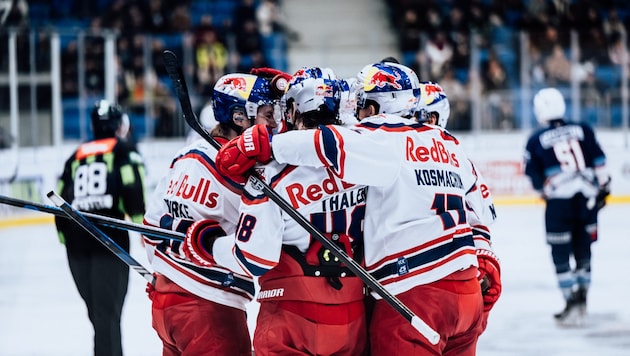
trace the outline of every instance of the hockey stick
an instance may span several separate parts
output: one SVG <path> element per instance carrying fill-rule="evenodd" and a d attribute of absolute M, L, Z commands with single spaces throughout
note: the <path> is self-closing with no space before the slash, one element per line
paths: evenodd
<path fill-rule="evenodd" d="M 47 195 L 50 200 L 80 226 L 88 232 L 121 260 L 138 273 L 150 283 L 154 285 L 154 278 L 151 271 L 150 271 L 137 261 L 126 251 L 112 240 L 112 239 L 99 229 L 80 212 L 73 208 L 61 197 L 51 190 Z"/>
<path fill-rule="evenodd" d="M 170 240 L 183 241 L 185 234 L 168 230 L 125 221 L 96 214 L 81 212 L 89 221 L 104 226 L 125 230 L 138 232 L 142 234 Z M 56 207 L 35 203 L 0 195 L 0 203 L 41 212 L 48 213 L 65 218 L 69 218 L 65 212 L 61 209 Z"/>
<path fill-rule="evenodd" d="M 412 326 L 434 345 L 439 342 L 440 335 L 429 326 L 397 298 L 389 292 L 373 277 L 354 260 L 347 255 L 340 247 L 330 241 L 301 214 L 259 177 L 253 169 L 250 175 L 250 181 L 270 199 L 274 202 L 300 225 L 338 258 L 358 277 L 375 292 L 379 295 L 406 319 L 410 322 Z M 177 56 L 169 50 L 164 50 L 163 55 L 163 60 L 169 76 L 174 85 L 182 110 L 184 118 L 191 128 L 218 150 L 221 146 L 207 131 L 201 124 L 193 111 L 186 83 Z"/>

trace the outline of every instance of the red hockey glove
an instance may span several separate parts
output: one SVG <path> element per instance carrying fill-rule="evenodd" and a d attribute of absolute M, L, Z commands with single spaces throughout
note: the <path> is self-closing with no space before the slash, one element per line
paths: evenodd
<path fill-rule="evenodd" d="M 182 250 L 187 259 L 197 265 L 204 267 L 211 267 L 216 264 L 212 254 L 212 249 L 214 242 L 218 237 L 227 235 L 226 234 L 217 221 L 209 219 L 195 221 L 187 230 L 185 239 L 182 245 Z"/>
<path fill-rule="evenodd" d="M 242 183 L 246 181 L 246 174 L 257 162 L 268 163 L 271 159 L 271 130 L 267 125 L 259 124 L 251 127 L 244 131 L 242 135 L 231 140 L 219 150 L 216 159 L 216 164 L 220 173 L 238 182 Z"/>
<path fill-rule="evenodd" d="M 292 77 L 291 75 L 282 71 L 272 68 L 265 67 L 261 68 L 252 68 L 249 73 L 257 76 L 267 78 L 270 82 L 270 87 L 273 94 L 279 99 L 284 93 L 285 89 Z"/>
<path fill-rule="evenodd" d="M 290 80 L 291 76 L 291 75 L 277 69 L 267 67 L 263 67 L 259 68 L 252 68 L 249 73 L 261 77 L 272 78 L 278 75 L 281 75 Z"/>
<path fill-rule="evenodd" d="M 500 266 L 497 257 L 492 251 L 483 249 L 477 250 L 477 255 L 479 267 L 479 272 L 478 279 L 483 287 L 482 287 L 484 306 L 484 312 L 489 312 L 501 295 L 502 285 L 500 275 Z"/>

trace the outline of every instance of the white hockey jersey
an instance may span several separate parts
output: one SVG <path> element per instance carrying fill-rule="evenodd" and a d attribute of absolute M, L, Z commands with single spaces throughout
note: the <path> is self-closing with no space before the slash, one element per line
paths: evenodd
<path fill-rule="evenodd" d="M 495 219 L 494 209 L 488 189 L 478 181 L 478 175 L 457 139 L 439 127 L 425 125 L 393 115 L 378 115 L 363 120 L 353 129 L 334 126 L 322 126 L 316 130 L 294 131 L 274 136 L 272 147 L 275 160 L 281 163 L 319 167 L 326 166 L 337 177 L 351 183 L 367 185 L 364 231 L 366 269 L 392 294 L 399 294 L 419 285 L 436 281 L 456 271 L 477 265 L 476 248 L 490 249 L 488 225 Z"/>
<path fill-rule="evenodd" d="M 238 216 L 238 206 L 243 186 L 220 175 L 214 165 L 217 150 L 203 140 L 198 140 L 178 152 L 172 162 L 167 175 L 162 177 L 148 203 L 144 220 L 145 224 L 186 233 L 187 228 L 195 221 L 203 219 L 215 219 L 228 234 L 234 233 Z M 181 243 L 177 241 L 164 240 L 144 235 L 145 244 L 149 260 L 155 272 L 162 274 L 183 288 L 200 297 L 221 304 L 245 310 L 245 304 L 251 300 L 255 292 L 252 278 L 238 274 L 218 265 L 208 268 L 200 267 L 185 259 L 184 254 L 180 253 Z"/>
<path fill-rule="evenodd" d="M 253 185 L 251 179 L 245 186 L 241 203 L 239 225 L 235 237 L 229 236 L 216 240 L 213 247 L 213 255 L 217 262 L 238 272 L 260 277 L 260 293 L 257 300 L 274 299 L 299 300 L 330 304 L 336 304 L 363 299 L 363 281 L 343 270 L 344 266 L 299 224 L 275 203 Z M 322 167 L 290 166 L 273 161 L 257 169 L 275 191 L 319 230 L 338 244 L 352 257 L 353 250 L 362 242 L 366 187 L 347 183 Z M 336 290 L 326 278 L 335 277 L 341 283 Z"/>

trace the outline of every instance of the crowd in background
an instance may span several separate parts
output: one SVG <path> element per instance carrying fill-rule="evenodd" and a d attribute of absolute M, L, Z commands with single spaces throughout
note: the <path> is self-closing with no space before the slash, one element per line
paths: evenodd
<path fill-rule="evenodd" d="M 623 42 L 630 24 L 630 5 L 624 0 L 386 0 L 393 29 L 398 33 L 402 63 L 414 69 L 422 79 L 440 82 L 452 104 L 451 129 L 470 130 L 471 122 L 471 78 L 478 75 L 480 89 L 497 118 L 489 126 L 508 129 L 515 127 L 515 106 L 499 93 L 516 90 L 521 84 L 519 71 L 522 59 L 519 34 L 525 33 L 529 41 L 527 52 L 530 63 L 529 76 L 533 88 L 546 86 L 569 87 L 571 79 L 578 78 L 581 88 L 582 106 L 594 116 L 606 93 L 619 89 L 622 55 L 627 45 Z M 117 56 L 121 70 L 118 77 L 117 100 L 133 114 L 145 115 L 147 93 L 156 98 L 149 114 L 156 118 L 153 136 L 180 135 L 174 128 L 175 104 L 161 59 L 161 52 L 167 47 L 180 56 L 184 45 L 193 45 L 193 62 L 187 72 L 190 76 L 192 89 L 202 97 L 208 97 L 217 78 L 227 72 L 246 71 L 253 67 L 272 66 L 286 71 L 286 59 L 272 59 L 270 55 L 277 45 L 285 46 L 281 52 L 286 58 L 286 41 L 273 42 L 274 35 L 293 41 L 297 35 L 284 25 L 280 0 L 100 0 L 92 1 L 66 0 L 13 0 L 17 5 L 7 19 L 7 26 L 41 26 L 53 25 L 72 31 L 78 28 L 87 29 L 85 60 L 85 88 L 88 94 L 102 95 L 104 86 L 103 37 L 88 35 L 102 33 L 101 29 L 112 29 L 118 33 Z M 62 90 L 64 98 L 76 97 L 79 89 L 77 68 L 78 48 L 76 40 L 62 41 Z M 473 44 L 479 50 L 480 72 L 471 71 Z M 46 31 L 38 33 L 38 53 L 48 46 Z M 575 58 L 571 52 L 571 33 L 575 31 L 580 51 Z M 39 55 L 36 65 L 40 68 L 50 64 L 46 55 Z M 28 43 L 24 37 L 17 51 L 28 52 Z M 20 61 L 18 70 L 28 71 L 29 61 Z M 147 68 L 146 48 L 149 47 L 151 67 Z M 5 69 L 8 61 L 0 58 L 0 68 Z M 37 96 L 46 106 L 46 93 Z"/>
<path fill-rule="evenodd" d="M 154 98 L 158 98 L 148 114 L 156 118 L 154 137 L 177 135 L 173 118 L 177 107 L 169 89 L 170 83 L 160 57 L 164 49 L 173 50 L 181 59 L 184 46 L 193 45 L 193 66 L 190 70 L 192 81 L 189 85 L 203 97 L 209 97 L 216 80 L 227 72 L 248 71 L 254 67 L 279 66 L 277 62 L 270 63 L 268 39 L 277 34 L 284 36 L 285 29 L 277 0 L 100 0 L 96 1 L 62 0 L 34 0 L 27 3 L 22 0 L 22 8 L 14 8 L 14 13 L 6 25 L 17 27 L 41 27 L 54 26 L 60 30 L 62 49 L 62 94 L 64 99 L 75 98 L 79 95 L 79 55 L 80 47 L 76 33 L 79 28 L 85 31 L 84 80 L 85 95 L 89 97 L 103 95 L 105 84 L 105 68 L 104 61 L 105 41 L 102 30 L 109 30 L 117 35 L 116 53 L 118 73 L 116 89 L 117 101 L 132 114 L 146 115 L 144 104 L 148 94 Z M 28 53 L 28 36 L 18 36 L 18 56 Z M 49 47 L 47 34 L 43 31 L 38 34 L 39 53 L 49 53 L 43 49 Z M 42 55 L 37 64 L 38 69 L 49 65 L 46 56 Z M 29 61 L 22 61 L 18 70 L 28 73 Z M 149 52 L 151 66 L 147 68 L 147 52 Z M 289 33 L 294 40 L 296 35 Z"/>
<path fill-rule="evenodd" d="M 390 10 L 390 20 L 398 34 L 404 63 L 422 74 L 423 79 L 439 82 L 448 94 L 453 106 L 452 117 L 455 130 L 461 128 L 461 116 L 466 114 L 469 108 L 471 45 L 473 39 L 480 49 L 481 70 L 479 74 L 481 89 L 488 99 L 500 101 L 500 96 L 493 97 L 490 93 L 517 88 L 521 84 L 519 74 L 520 62 L 519 33 L 525 33 L 529 42 L 527 52 L 532 61 L 530 73 L 534 86 L 569 87 L 572 74 L 578 76 L 585 100 L 599 100 L 602 93 L 619 86 L 620 76 L 621 53 L 624 47 L 622 41 L 630 24 L 630 6 L 626 0 L 468 0 L 464 1 L 446 0 L 387 0 Z M 580 50 L 577 59 L 578 67 L 571 66 L 571 31 L 576 31 Z M 512 105 L 498 102 L 497 107 L 506 116 L 511 115 Z"/>

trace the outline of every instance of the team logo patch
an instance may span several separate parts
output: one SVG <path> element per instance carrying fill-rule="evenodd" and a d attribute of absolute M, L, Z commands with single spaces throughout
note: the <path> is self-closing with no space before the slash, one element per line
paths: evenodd
<path fill-rule="evenodd" d="M 397 261 L 397 274 L 399 275 L 403 275 L 409 273 L 408 262 L 406 258 L 404 257 L 400 257 Z"/>
<path fill-rule="evenodd" d="M 234 275 L 231 273 L 228 273 L 222 283 L 222 286 L 226 287 L 231 286 L 234 282 Z"/>

